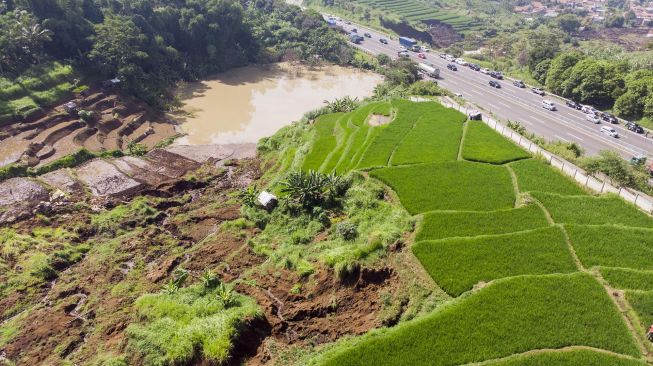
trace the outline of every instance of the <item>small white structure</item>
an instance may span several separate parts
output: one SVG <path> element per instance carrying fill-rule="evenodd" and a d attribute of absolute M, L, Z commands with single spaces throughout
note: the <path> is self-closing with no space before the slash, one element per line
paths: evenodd
<path fill-rule="evenodd" d="M 68 102 L 63 105 L 64 110 L 68 113 L 72 113 L 76 111 L 78 107 L 78 105 L 74 102 L 70 101 L 72 102 Z"/>
<path fill-rule="evenodd" d="M 261 205 L 266 209 L 269 210 L 273 209 L 276 205 L 278 201 L 277 197 L 272 194 L 271 193 L 266 191 L 262 191 L 258 196 L 258 200 Z"/>

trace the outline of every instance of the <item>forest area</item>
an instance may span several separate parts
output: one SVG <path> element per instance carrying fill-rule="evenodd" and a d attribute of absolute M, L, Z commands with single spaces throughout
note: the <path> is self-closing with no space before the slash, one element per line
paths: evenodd
<path fill-rule="evenodd" d="M 156 107 L 165 107 L 173 100 L 169 89 L 181 80 L 195 80 L 204 76 L 253 62 L 266 62 L 282 60 L 307 60 L 319 57 L 335 63 L 347 62 L 351 56 L 344 39 L 329 31 L 319 14 L 313 11 L 305 11 L 281 1 L 265 0 L 242 1 L 228 0 L 140 0 L 136 1 L 92 0 L 8 0 L 0 3 L 0 75 L 8 85 L 10 81 L 22 81 L 20 76 L 47 73 L 49 63 L 55 61 L 72 66 L 81 75 L 106 78 L 119 78 L 126 90 Z M 0 95 L 1 99 L 11 99 L 11 95 Z"/>

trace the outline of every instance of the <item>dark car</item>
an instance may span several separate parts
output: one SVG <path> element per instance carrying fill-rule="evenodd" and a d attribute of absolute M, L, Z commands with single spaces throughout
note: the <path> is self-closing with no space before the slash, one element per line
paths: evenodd
<path fill-rule="evenodd" d="M 490 74 L 491 77 L 495 78 L 500 80 L 503 79 L 503 74 L 501 72 L 495 71 L 491 71 Z"/>
<path fill-rule="evenodd" d="M 357 33 L 357 28 L 354 28 L 350 31 L 353 33 Z"/>
<path fill-rule="evenodd" d="M 578 110 L 582 109 L 582 107 L 579 103 L 575 103 L 577 102 L 571 100 L 567 100 L 566 103 L 567 106 Z"/>
<path fill-rule="evenodd" d="M 523 81 L 519 80 L 515 80 L 514 82 L 513 80 L 513 85 L 520 88 L 525 88 L 525 85 Z"/>
<path fill-rule="evenodd" d="M 627 122 L 626 124 L 626 128 L 628 128 L 628 130 L 638 133 L 642 133 L 644 132 L 643 128 L 636 123 L 634 122 Z"/>
<path fill-rule="evenodd" d="M 371 34 L 366 32 L 365 34 L 364 32 L 364 36 L 368 38 L 372 38 Z"/>
<path fill-rule="evenodd" d="M 453 71 L 457 71 L 457 66 L 454 64 L 448 64 L 447 67 L 448 69 Z"/>
<path fill-rule="evenodd" d="M 388 43 L 387 39 L 383 38 L 381 38 L 380 37 L 379 42 L 383 44 L 388 44 Z"/>
<path fill-rule="evenodd" d="M 480 71 L 480 65 L 474 64 L 468 64 L 469 68 L 475 71 Z"/>
<path fill-rule="evenodd" d="M 495 88 L 501 88 L 501 86 L 497 81 L 491 80 L 489 81 L 489 85 Z"/>
<path fill-rule="evenodd" d="M 604 111 L 601 115 L 601 119 L 607 122 L 609 122 L 613 124 L 617 124 L 618 122 L 617 118 L 613 115 L 609 113 L 605 112 Z"/>

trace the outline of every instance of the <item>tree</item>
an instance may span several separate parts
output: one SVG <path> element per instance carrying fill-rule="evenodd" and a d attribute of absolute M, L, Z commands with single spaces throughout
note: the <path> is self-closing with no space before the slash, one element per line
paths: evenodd
<path fill-rule="evenodd" d="M 536 65 L 535 69 L 533 71 L 533 77 L 538 81 L 543 84 L 545 83 L 551 64 L 552 61 L 550 59 L 546 59 Z"/>
<path fill-rule="evenodd" d="M 557 17 L 556 20 L 559 27 L 568 34 L 572 34 L 576 33 L 581 25 L 581 23 L 579 19 L 576 15 L 572 14 L 564 14 Z"/>
<path fill-rule="evenodd" d="M 545 81 L 545 83 L 548 89 L 557 94 L 561 94 L 563 91 L 562 84 L 568 79 L 573 67 L 582 59 L 582 55 L 576 52 L 572 52 L 570 53 L 566 52 L 561 54 L 551 60 L 549 69 L 548 69 Z"/>
<path fill-rule="evenodd" d="M 619 15 L 611 15 L 606 18 L 604 24 L 606 28 L 622 28 L 624 24 L 625 20 L 623 16 Z"/>

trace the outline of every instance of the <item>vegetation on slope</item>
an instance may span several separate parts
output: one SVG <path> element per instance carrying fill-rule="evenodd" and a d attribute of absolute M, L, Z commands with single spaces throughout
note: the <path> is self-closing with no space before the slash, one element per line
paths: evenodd
<path fill-rule="evenodd" d="M 511 161 L 528 158 L 530 155 L 520 147 L 517 146 L 503 137 L 498 133 L 481 121 L 468 121 L 465 137 L 462 149 L 462 156 L 465 160 L 490 163 L 495 164 L 503 164 Z"/>
<path fill-rule="evenodd" d="M 602 276 L 613 288 L 631 290 L 653 291 L 653 271 L 643 271 L 624 268 L 619 268 L 601 267 L 600 272 Z"/>
<path fill-rule="evenodd" d="M 566 230 L 580 260 L 588 268 L 594 266 L 619 267 L 644 270 L 653 270 L 653 264 L 650 259 L 653 255 L 653 228 L 640 228 L 616 226 L 593 226 L 565 225 Z"/>
<path fill-rule="evenodd" d="M 581 195 L 586 193 L 580 186 L 563 174 L 549 165 L 537 159 L 527 159 L 514 162 L 509 164 L 510 168 L 514 171 L 520 191 L 524 192 L 537 191 L 567 195 Z"/>
<path fill-rule="evenodd" d="M 323 365 L 395 365 L 400 364 L 423 365 L 451 365 L 478 362 L 536 349 L 557 348 L 573 345 L 583 345 L 635 356 L 639 353 L 615 306 L 597 281 L 587 274 L 526 276 L 501 280 L 454 304 L 442 308 L 425 317 L 399 325 L 395 328 L 372 333 L 356 341 L 344 343 L 322 357 L 316 364 Z"/>

